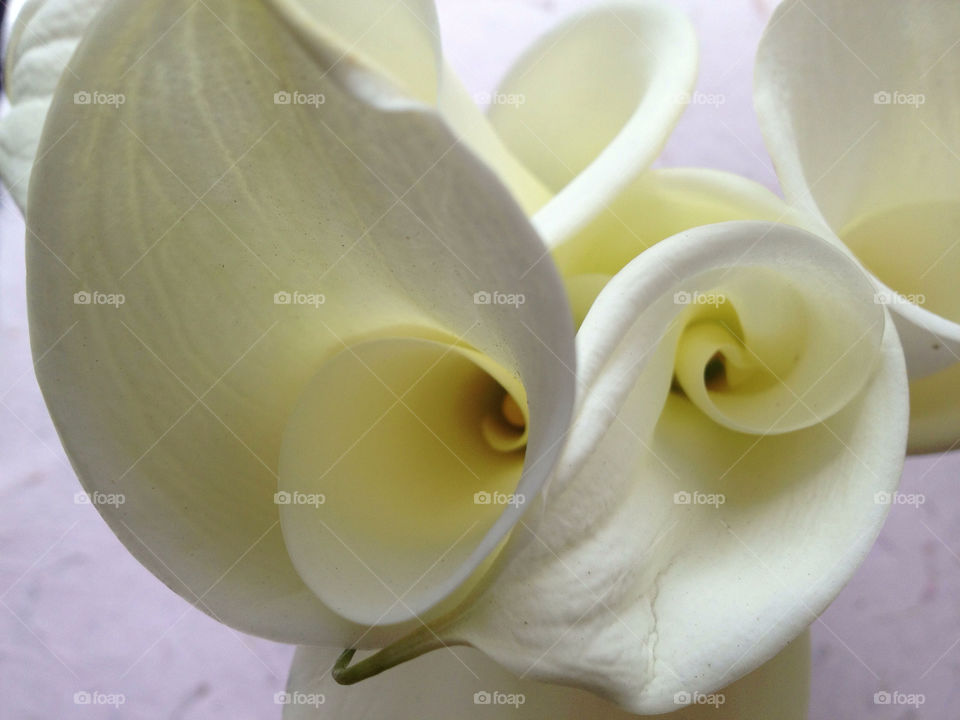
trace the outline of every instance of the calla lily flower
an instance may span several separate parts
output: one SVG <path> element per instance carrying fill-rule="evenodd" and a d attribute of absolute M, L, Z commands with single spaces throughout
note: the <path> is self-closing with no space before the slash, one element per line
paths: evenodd
<path fill-rule="evenodd" d="M 955 46 L 960 27 L 960 6 L 951 2 L 787 0 L 778 7 L 761 42 L 756 65 L 755 100 L 764 135 L 788 201 L 821 224 L 824 237 L 845 244 L 875 276 L 880 296 L 888 303 L 903 343 L 911 380 L 910 451 L 929 452 L 953 448 L 960 440 L 960 255 L 956 230 L 960 216 L 957 188 L 960 183 L 960 131 L 956 118 L 956 79 L 960 66 Z"/>
<path fill-rule="evenodd" d="M 365 54 L 333 67 L 344 38 L 304 41 L 290 30 L 287 6 L 260 4 L 250 9 L 132 3 L 104 8 L 89 28 L 55 94 L 43 138 L 60 137 L 53 161 L 35 164 L 28 213 L 33 343 L 51 348 L 39 375 L 68 452 L 85 483 L 123 489 L 128 499 L 109 520 L 134 551 L 183 591 L 210 588 L 199 600 L 225 622 L 279 639 L 346 644 L 358 635 L 357 626 L 402 626 L 458 589 L 490 559 L 526 506 L 474 504 L 477 491 L 535 498 L 559 453 L 574 399 L 573 332 L 562 286 L 526 218 L 494 178 L 413 95 L 437 84 L 432 52 L 397 80 L 402 92 L 364 65 L 403 65 Z M 201 46 L 219 61 L 186 85 L 156 81 L 153 72 L 191 74 Z M 337 508 L 324 524 L 304 529 L 300 496 L 309 491 L 315 507 Z M 395 19 L 429 40 L 430 5 L 421 17 L 403 9 Z M 275 95 L 309 90 L 324 102 L 275 104 Z M 84 102 L 97 87 L 125 100 L 120 108 Z M 372 111 L 363 94 L 378 84 L 389 113 Z M 167 43 L 151 61 L 135 62 L 165 28 Z M 515 294 L 515 305 L 476 302 L 475 293 Z M 60 171 L 72 163 L 97 182 L 78 183 Z M 318 454 L 325 459 L 315 478 L 298 466 Z M 64 320 L 72 330 L 57 343 L 45 333 Z M 341 10 L 337 32 L 352 32 L 353 11 Z M 325 528 L 329 542 L 317 557 L 315 530 Z M 333 482 L 320 495 L 307 486 L 322 476 Z M 103 47 L 128 47 L 131 56 L 118 61 Z M 396 591 L 368 582 L 370 567 Z M 243 37 L 261 35 L 261 44 L 240 42 L 222 23 Z M 244 119 L 216 122 L 227 109 Z"/>
<path fill-rule="evenodd" d="M 10 85 L 16 119 L 2 127 L 5 176 L 31 174 L 26 198 L 31 333 L 40 385 L 68 454 L 88 492 L 123 492 L 126 502 L 97 507 L 132 554 L 173 589 L 227 625 L 285 642 L 352 649 L 333 661 L 336 680 L 348 683 L 406 662 L 451 665 L 450 651 L 413 660 L 441 646 L 471 645 L 459 658 L 486 675 L 577 686 L 631 712 L 666 713 L 699 693 L 713 693 L 776 657 L 836 595 L 868 550 L 890 506 L 876 498 L 895 489 L 902 466 L 908 410 L 904 361 L 896 330 L 857 261 L 804 227 L 807 220 L 756 184 L 722 173 L 697 169 L 649 170 L 692 88 L 695 66 L 693 35 L 680 14 L 658 5 L 625 1 L 600 7 L 532 47 L 499 91 L 526 97 L 521 107 L 482 116 L 442 60 L 431 2 L 114 2 L 83 18 L 51 1 L 34 5 L 34 16 L 77 23 L 75 52 L 59 67 L 38 33 L 16 32 Z M 333 656 L 308 647 L 299 652 L 292 686 Z M 349 665 L 357 648 L 377 651 Z"/>

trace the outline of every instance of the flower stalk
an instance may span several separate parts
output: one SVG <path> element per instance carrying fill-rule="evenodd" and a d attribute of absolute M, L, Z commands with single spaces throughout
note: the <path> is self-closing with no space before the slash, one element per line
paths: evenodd
<path fill-rule="evenodd" d="M 338 658 L 332 670 L 332 676 L 337 683 L 343 685 L 352 685 L 431 651 L 444 647 L 449 647 L 432 629 L 425 625 L 421 629 L 382 649 L 351 666 L 350 664 L 356 652 L 356 648 L 345 649 Z"/>

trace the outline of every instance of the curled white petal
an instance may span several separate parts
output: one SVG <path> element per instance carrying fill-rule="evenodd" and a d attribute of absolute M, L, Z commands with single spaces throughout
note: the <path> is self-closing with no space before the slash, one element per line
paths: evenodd
<path fill-rule="evenodd" d="M 177 591 L 226 624 L 284 641 L 383 644 L 441 606 L 484 568 L 524 511 L 533 505 L 556 457 L 574 404 L 573 330 L 560 280 L 526 217 L 497 180 L 425 104 L 385 113 L 357 86 L 325 72 L 329 48 L 314 52 L 264 5 L 224 2 L 114 2 L 91 24 L 54 96 L 39 150 L 50 160 L 37 165 L 31 185 L 27 257 L 31 330 L 41 388 L 70 458 L 87 490 L 123 494 L 125 503 L 97 508 L 135 556 Z M 405 555 L 406 566 L 390 567 L 392 537 L 429 511 L 447 519 Z M 353 512 L 378 518 L 349 535 L 329 517 L 352 503 Z M 404 445 L 376 432 L 378 425 L 419 433 L 420 444 Z M 495 491 L 529 502 L 485 504 L 474 493 Z M 446 482 L 445 502 L 422 504 L 423 489 Z M 284 446 L 317 463 L 309 468 L 283 462 Z M 310 431 L 341 434 L 318 455 Z M 310 558 L 309 550 L 326 531 L 333 551 Z M 488 405 L 482 417 L 458 412 L 468 399 Z M 384 506 L 394 485 L 409 491 L 389 508 Z M 343 486 L 342 466 L 356 474 L 354 486 Z M 411 348 L 419 348 L 421 364 L 406 363 Z M 339 590 L 318 593 L 318 576 Z M 77 103 L 89 86 L 103 95 Z M 511 435 L 518 413 L 525 428 Z M 364 438 L 382 441 L 373 453 Z"/>
<path fill-rule="evenodd" d="M 496 584 L 444 635 L 477 646 L 519 675 L 586 687 L 637 713 L 667 712 L 677 692 L 713 692 L 772 657 L 826 607 L 863 559 L 884 519 L 902 467 L 907 421 L 907 392 L 902 353 L 885 309 L 873 301 L 872 283 L 853 260 L 824 240 L 798 228 L 754 222 L 733 222 L 694 229 L 654 245 L 615 276 L 599 295 L 578 333 L 580 397 L 573 432 L 549 491 L 547 511 L 541 523 L 522 526 L 532 539 L 519 552 L 504 551 L 505 567 Z M 719 341 L 701 332 L 711 328 L 722 333 Z M 698 372 L 703 387 L 691 391 Z"/>
<path fill-rule="evenodd" d="M 697 47 L 694 30 L 681 10 L 666 4 L 644 0 L 613 0 L 570 17 L 532 45 L 507 73 L 490 103 L 489 119 L 502 141 L 554 196 L 534 215 L 533 222 L 550 247 L 556 247 L 579 230 L 653 162 L 688 101 L 696 79 Z"/>
<path fill-rule="evenodd" d="M 960 142 L 956 117 L 960 102 L 955 80 L 960 68 L 960 57 L 953 51 L 960 26 L 960 6 L 950 2 L 792 0 L 779 5 L 761 42 L 757 60 L 755 100 L 762 129 L 788 201 L 822 221 L 827 238 L 842 241 L 876 277 L 878 301 L 888 304 L 902 340 L 910 376 L 919 385 L 912 402 L 911 450 L 944 449 L 960 439 L 958 417 L 944 408 L 944 402 L 958 404 L 956 373 L 948 369 L 960 360 L 960 250 L 956 233 L 960 212 L 955 190 L 960 180 L 957 148 Z"/>

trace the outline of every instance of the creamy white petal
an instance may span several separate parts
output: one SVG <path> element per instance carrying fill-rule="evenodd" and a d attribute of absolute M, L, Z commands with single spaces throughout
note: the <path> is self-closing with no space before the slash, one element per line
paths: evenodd
<path fill-rule="evenodd" d="M 624 720 L 637 717 L 584 690 L 515 677 L 477 650 L 466 648 L 441 649 L 348 688 L 334 683 L 329 672 L 336 659 L 337 651 L 316 647 L 299 647 L 296 653 L 285 693 L 276 698 L 284 704 L 283 720 L 313 720 L 348 717 L 389 717 L 395 720 L 465 720 L 502 717 L 518 720 Z M 810 662 L 809 633 L 805 633 L 766 664 L 722 690 L 719 696 L 697 698 L 697 703 L 663 717 L 672 720 L 805 720 L 809 690 Z M 677 698 L 678 704 L 688 700 L 681 695 Z"/>
<path fill-rule="evenodd" d="M 380 105 L 403 104 L 408 96 L 429 103 L 437 102 L 441 63 L 439 32 L 433 0 L 353 0 L 347 3 L 330 0 L 270 0 L 269 4 L 311 53 L 320 53 L 314 58 L 331 76 L 351 85 L 354 94 Z M 0 122 L 0 175 L 21 209 L 25 209 L 29 177 L 52 95 L 64 70 L 81 79 L 69 63 L 75 48 L 98 11 L 106 4 L 105 0 L 30 0 L 19 15 L 7 50 L 6 73 L 11 110 Z M 105 90 L 80 82 L 81 91 L 92 93 Z"/>
<path fill-rule="evenodd" d="M 595 215 L 585 227 L 553 251 L 552 255 L 565 276 L 594 273 L 612 276 L 638 255 L 661 240 L 696 226 L 734 220 L 761 220 L 801 226 L 811 230 L 816 227 L 805 216 L 786 205 L 783 200 L 760 184 L 736 174 L 704 168 L 665 168 L 648 170 L 637 178 Z"/>
<path fill-rule="evenodd" d="M 888 512 L 883 494 L 895 490 L 902 466 L 907 424 L 907 388 L 902 352 L 885 310 L 874 302 L 871 282 L 854 261 L 825 241 L 799 228 L 755 222 L 734 222 L 697 228 L 656 244 L 618 273 L 597 298 L 578 335 L 580 398 L 571 438 L 548 492 L 548 509 L 540 525 L 523 525 L 533 539 L 518 552 L 505 551 L 503 573 L 463 618 L 444 630 L 443 636 L 477 646 L 517 674 L 585 687 L 635 712 L 665 712 L 678 692 L 712 692 L 771 658 L 827 606 L 864 557 Z M 704 330 L 718 331 L 720 339 L 704 337 Z M 712 342 L 719 355 L 701 349 Z"/>
<path fill-rule="evenodd" d="M 565 280 L 578 327 L 597 295 L 609 279 L 640 253 L 666 238 L 696 226 L 735 220 L 764 220 L 817 229 L 804 214 L 794 210 L 762 185 L 732 173 L 700 168 L 667 168 L 647 171 L 634 181 L 596 215 L 585 227 L 554 250 L 552 255 Z"/>
<path fill-rule="evenodd" d="M 542 182 L 508 148 L 451 67 L 445 62 L 441 78 L 440 92 L 437 102 L 438 110 L 456 135 L 487 163 L 512 192 L 527 214 L 531 215 L 539 210 L 553 195 Z"/>
<path fill-rule="evenodd" d="M 697 49 L 695 33 L 682 11 L 672 6 L 644 0 L 617 0 L 598 4 L 566 20 L 531 46 L 508 72 L 492 99 L 488 118 L 506 145 L 555 196 L 534 217 L 534 223 L 551 248 L 575 233 L 653 162 L 674 126 L 696 81 Z"/>
<path fill-rule="evenodd" d="M 937 434 L 942 442 L 934 443 L 928 431 L 926 444 L 943 448 L 960 438 L 960 421 L 943 416 L 926 398 L 947 395 L 954 404 L 960 404 L 950 373 L 935 374 L 960 360 L 960 248 L 960 203 L 955 192 L 960 180 L 960 131 L 957 124 L 960 96 L 955 80 L 960 70 L 960 56 L 954 51 L 960 28 L 960 6 L 947 0 L 932 2 L 894 0 L 835 2 L 828 0 L 788 0 L 777 9 L 761 43 L 757 61 L 755 98 L 762 129 L 788 201 L 822 219 L 879 280 L 879 297 L 889 304 L 903 343 L 911 379 L 928 377 L 923 388 L 939 387 L 939 392 L 918 392 L 912 410 L 916 423 L 925 426 L 949 421 Z"/>
<path fill-rule="evenodd" d="M 0 120 L 0 177 L 21 209 L 25 209 L 30 174 L 47 111 L 55 88 L 87 26 L 106 0 L 79 2 L 75 0 L 30 0 L 18 14 L 6 50 L 4 68 L 7 94 L 11 104 L 10 110 Z"/>
<path fill-rule="evenodd" d="M 364 98 L 378 106 L 404 105 L 407 96 L 429 104 L 435 103 L 438 95 L 441 69 L 439 28 L 434 0 L 349 0 L 266 0 L 266 4 L 274 8 L 293 34 L 300 39 L 322 71 L 346 84 L 354 96 Z M 401 97 L 394 96 L 398 89 Z"/>
<path fill-rule="evenodd" d="M 573 333 L 562 285 L 531 225 L 503 187 L 428 108 L 383 113 L 330 77 L 270 10 L 258 4 L 166 2 L 113 2 L 91 25 L 53 101 L 31 190 L 28 276 L 31 329 L 39 382 L 68 453 L 87 491 L 124 494 L 125 503 L 98 508 L 129 549 L 172 588 L 227 624 L 284 641 L 378 645 L 420 623 L 403 620 L 456 597 L 535 498 L 557 455 L 573 404 Z M 429 513 L 442 518 L 416 548 L 392 543 L 399 527 Z M 474 492 L 510 491 L 526 496 L 527 504 L 478 505 Z M 72 95 L 91 83 L 116 101 L 77 105 Z M 335 519 L 367 507 L 366 525 L 340 527 Z M 318 464 L 312 474 L 284 460 L 309 451 Z M 384 429 L 405 430 L 409 444 L 392 444 Z M 423 492 L 445 480 L 447 493 L 440 500 Z M 333 551 L 311 557 L 320 535 Z M 368 634 L 363 625 L 399 622 Z M 510 423 L 528 418 L 525 433 Z M 383 582 L 366 582 L 368 568 Z"/>

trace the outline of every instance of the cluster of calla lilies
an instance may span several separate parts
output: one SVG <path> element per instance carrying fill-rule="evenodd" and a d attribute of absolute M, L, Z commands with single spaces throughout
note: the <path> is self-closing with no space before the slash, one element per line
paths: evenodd
<path fill-rule="evenodd" d="M 830 603 L 867 553 L 889 509 L 906 452 L 947 451 L 960 439 L 960 49 L 960 5 L 944 0 L 785 0 L 769 23 L 756 59 L 755 105 L 786 201 L 747 179 L 705 168 L 650 168 L 695 87 L 697 42 L 682 12 L 649 0 L 606 0 L 567 20 L 521 55 L 493 97 L 522 98 L 480 110 L 443 58 L 433 0 L 30 0 L 14 26 L 6 60 L 10 111 L 0 122 L 0 173 L 26 217 L 29 315 L 37 377 L 62 441 L 85 490 L 126 496 L 98 510 L 128 549 L 163 582 L 218 620 L 246 632 L 297 645 L 283 717 L 512 718 L 617 718 L 677 711 L 677 717 L 804 718 L 809 678 L 808 624 Z"/>

